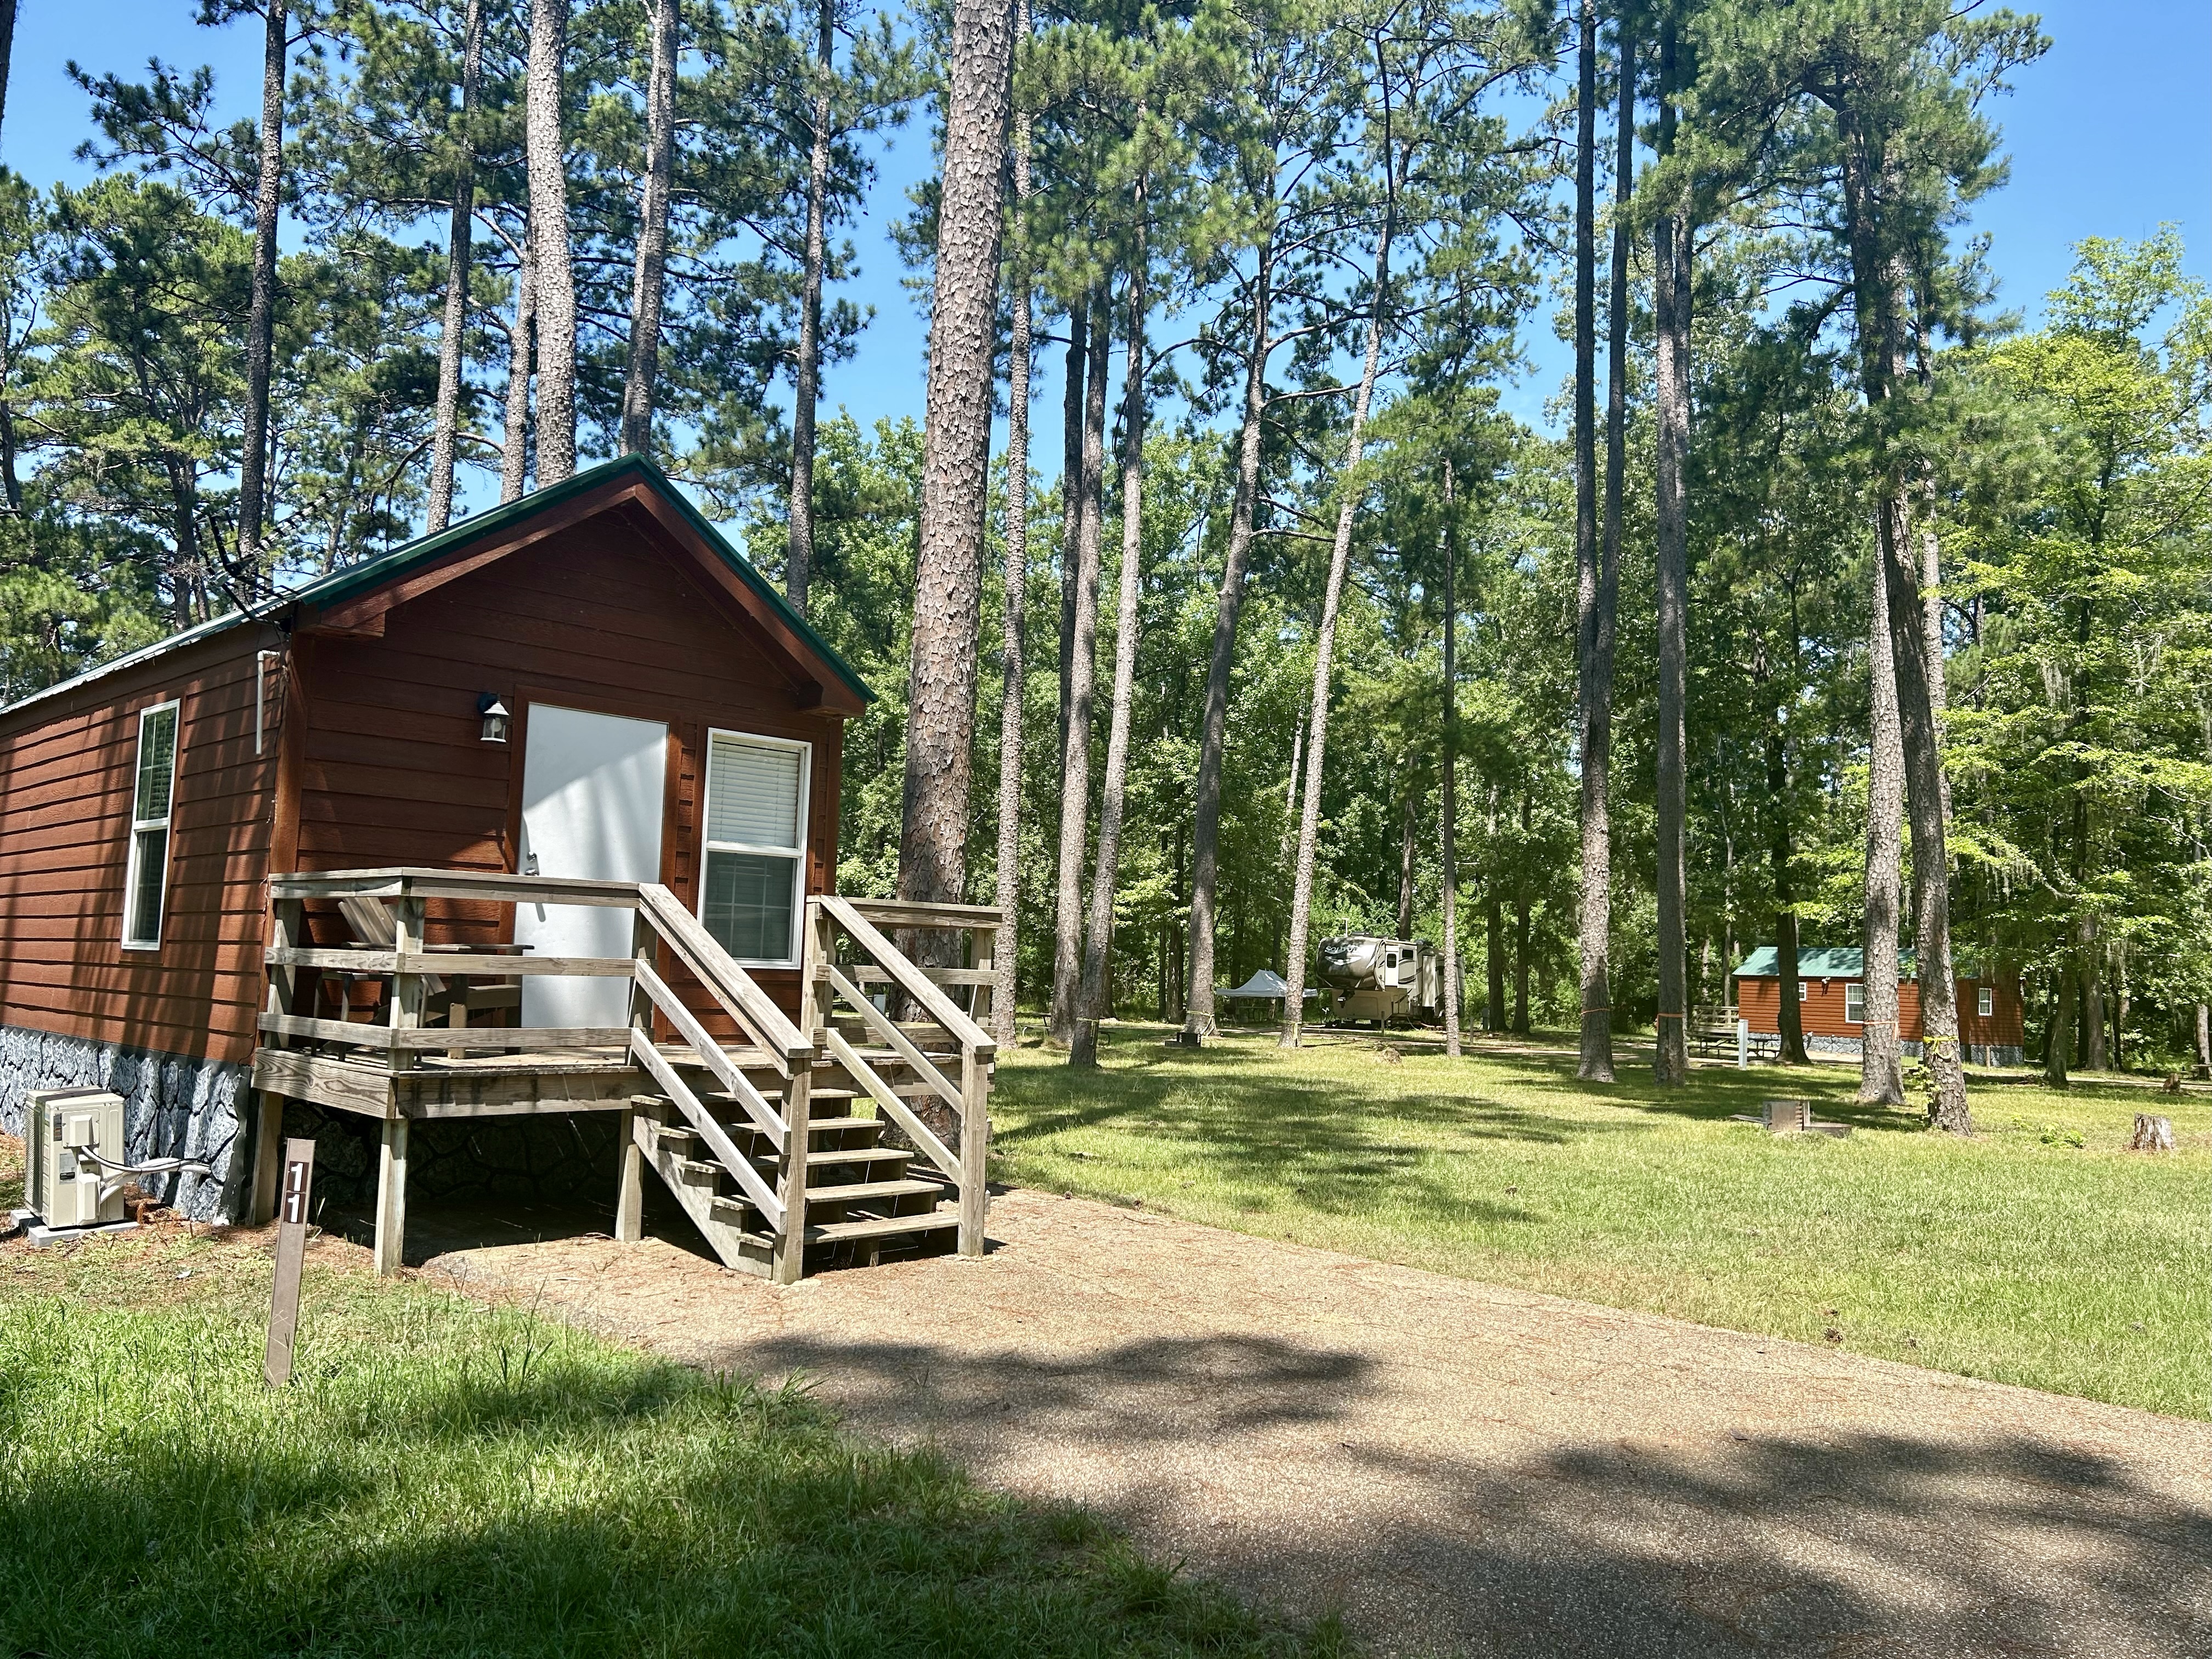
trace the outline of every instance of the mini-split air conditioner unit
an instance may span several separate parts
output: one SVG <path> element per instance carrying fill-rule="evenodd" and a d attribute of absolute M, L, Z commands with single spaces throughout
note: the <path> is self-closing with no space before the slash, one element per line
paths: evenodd
<path fill-rule="evenodd" d="M 125 1138 L 125 1103 L 121 1097 L 107 1091 L 81 1089 L 33 1091 L 27 1095 L 26 1206 L 50 1228 L 88 1227 L 124 1221 L 125 1202 L 121 1181 L 111 1179 L 114 1169 L 128 1163 Z"/>

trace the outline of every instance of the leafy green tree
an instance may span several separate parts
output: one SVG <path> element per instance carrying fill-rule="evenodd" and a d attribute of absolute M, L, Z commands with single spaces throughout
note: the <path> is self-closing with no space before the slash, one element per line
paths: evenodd
<path fill-rule="evenodd" d="M 1960 479 L 1952 541 L 1959 593 L 1975 620 L 1950 709 L 1960 812 L 1987 957 L 2038 968 L 2050 977 L 2045 1074 L 2063 1082 L 2075 1053 L 2075 1022 L 2118 1006 L 2123 963 L 2169 963 L 2146 976 L 2169 998 L 2204 1001 L 2204 831 L 2212 803 L 2211 586 L 2204 561 L 2212 514 L 2206 443 L 2212 382 L 2212 297 L 2182 274 L 2179 236 L 2169 229 L 2141 244 L 2086 240 L 2068 284 L 2051 295 L 2045 327 L 1974 353 L 1960 368 L 1998 400 L 2003 424 L 1984 423 L 1984 453 L 2000 459 L 1996 475 Z M 2089 1064 L 2104 1060 L 2100 1030 L 2081 1048 Z"/>

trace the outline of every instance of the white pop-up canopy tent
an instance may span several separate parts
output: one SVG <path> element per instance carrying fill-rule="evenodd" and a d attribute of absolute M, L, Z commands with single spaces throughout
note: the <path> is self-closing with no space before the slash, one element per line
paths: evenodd
<path fill-rule="evenodd" d="M 1289 988 L 1285 981 L 1272 970 L 1262 969 L 1257 972 L 1243 986 L 1219 993 L 1222 997 L 1233 999 L 1287 1000 Z M 1305 998 L 1316 998 L 1319 994 L 1316 988 L 1309 987 L 1303 991 Z"/>

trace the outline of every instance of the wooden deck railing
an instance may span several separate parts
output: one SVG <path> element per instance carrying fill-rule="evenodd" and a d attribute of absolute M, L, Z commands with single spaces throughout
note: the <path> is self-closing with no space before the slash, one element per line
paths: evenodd
<path fill-rule="evenodd" d="M 791 1283 L 804 1267 L 811 1082 L 817 1061 L 834 1061 L 958 1191 L 961 1253 L 983 1253 L 990 1079 L 996 1048 L 985 1029 L 999 913 L 986 908 L 810 896 L 802 965 L 802 1019 L 794 1023 L 665 885 L 406 867 L 271 876 L 267 1001 L 258 1025 L 270 1048 L 308 1044 L 415 1076 L 432 1054 L 465 1066 L 469 1056 L 584 1049 L 615 1050 L 672 1103 L 767 1224 L 775 1240 L 771 1276 Z M 495 945 L 478 949 L 427 945 L 427 908 L 433 900 L 628 908 L 635 915 L 631 955 L 622 957 L 549 957 Z M 438 1026 L 425 1024 L 426 987 L 445 981 L 532 976 L 626 978 L 630 987 L 628 1024 L 610 1027 Z M 306 905 L 312 901 L 369 900 L 392 907 L 392 945 L 317 946 L 307 942 Z M 302 974 L 385 980 L 381 1023 L 296 1013 Z M 678 1068 L 703 1070 L 775 1150 L 777 1180 L 767 1180 Z M 975 939 L 973 967 L 918 967 L 881 931 L 886 927 L 964 933 Z M 682 965 L 751 1046 L 742 1064 L 667 981 L 659 959 L 662 951 Z M 386 1156 L 405 1160 L 405 1120 L 387 1121 Z M 874 1003 L 866 986 L 887 986 L 902 1000 L 901 1019 Z M 773 1070 L 781 1100 L 756 1085 L 747 1071 Z M 858 1020 L 858 1042 L 836 1024 L 840 1000 Z M 638 1216 L 617 1215 L 617 1237 L 637 1237 Z M 950 1145 L 913 1102 L 952 1125 Z M 675 1059 L 657 1038 L 656 1019 L 676 1034 Z M 915 1080 L 902 1085 L 885 1074 L 904 1069 Z"/>
<path fill-rule="evenodd" d="M 931 1163 L 957 1186 L 961 1207 L 958 1249 L 965 1256 L 983 1254 L 988 1191 L 988 1095 L 997 1047 L 976 1016 L 988 1013 L 1000 912 L 983 907 L 913 903 L 817 895 L 809 897 L 807 1007 L 822 1045 Z M 917 1097 L 941 1107 L 955 1127 L 956 1151 L 835 1024 L 839 1002 L 911 1071 L 923 1093 Z M 923 967 L 914 963 L 885 936 L 878 925 L 967 933 L 974 937 L 975 964 L 967 968 Z M 876 1004 L 865 984 L 888 983 L 921 1019 L 905 1024 Z M 971 1005 L 964 1010 L 951 993 L 965 988 Z"/>

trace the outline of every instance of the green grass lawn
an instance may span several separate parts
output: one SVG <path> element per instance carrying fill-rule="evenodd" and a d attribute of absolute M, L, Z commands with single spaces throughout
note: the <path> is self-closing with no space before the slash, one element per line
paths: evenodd
<path fill-rule="evenodd" d="M 258 1375 L 270 1270 L 264 1249 L 167 1229 L 63 1250 L 0 1249 L 0 1655 L 1299 1655 L 1336 1651 L 1334 1630 L 1305 1637 L 1267 1627 L 1218 1591 L 1138 1558 L 1081 1511 L 1043 1511 L 980 1492 L 940 1462 L 848 1439 L 805 1398 L 694 1373 L 532 1316 L 412 1283 L 309 1263 L 295 1382 L 272 1395 Z"/>
<path fill-rule="evenodd" d="M 1238 1036 L 1199 1052 L 1162 1046 L 1164 1028 L 1111 1027 L 1100 1074 L 1075 1073 L 1034 1047 L 1005 1057 L 993 1103 L 1000 1172 L 1011 1182 L 1152 1207 L 1205 1223 L 1444 1272 L 2174 1413 L 2203 1416 L 2212 1386 L 2212 1108 L 2204 1097 L 2087 1085 L 2066 1092 L 1983 1081 L 1972 1091 L 1979 1135 L 1969 1141 L 1927 1132 L 1914 1114 L 1855 1106 L 1856 1069 L 1696 1068 L 1686 1088 L 1662 1094 L 1637 1066 L 1610 1087 L 1579 1085 L 1570 1058 L 1476 1055 L 1454 1062 L 1407 1039 L 1395 1063 L 1370 1042 L 1328 1037 L 1287 1054 L 1267 1036 Z M 1813 1097 L 1819 1117 L 1853 1126 L 1850 1138 L 1776 1137 L 1729 1119 L 1777 1093 Z M 2136 1111 L 2171 1115 L 2181 1150 L 2163 1157 L 2123 1151 Z"/>

